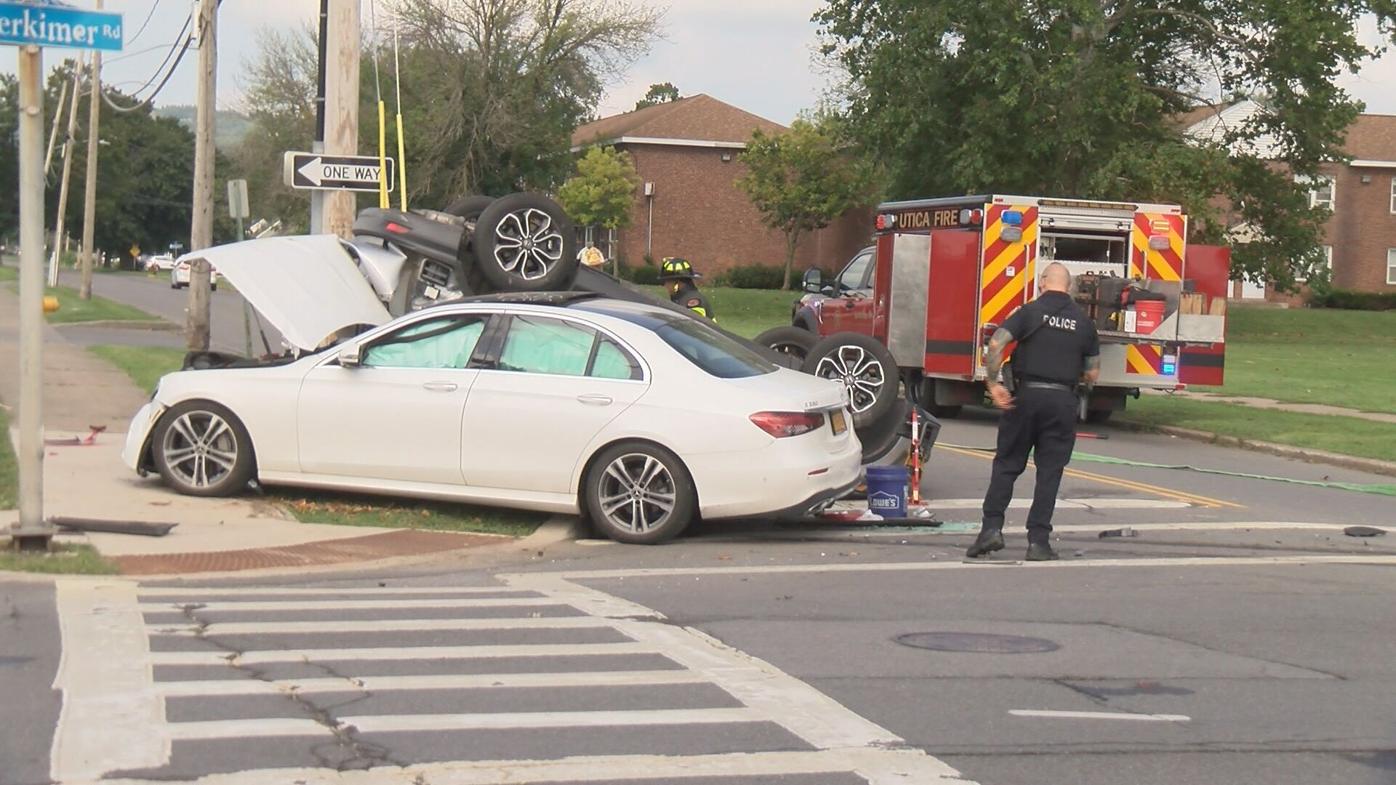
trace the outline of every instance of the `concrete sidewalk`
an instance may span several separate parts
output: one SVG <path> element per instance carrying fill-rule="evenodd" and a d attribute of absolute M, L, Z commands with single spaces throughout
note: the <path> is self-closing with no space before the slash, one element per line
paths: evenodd
<path fill-rule="evenodd" d="M 1244 396 L 1233 396 L 1220 393 L 1208 393 L 1192 391 L 1175 391 L 1167 394 L 1182 398 L 1240 405 L 1263 409 L 1284 411 L 1296 413 L 1348 417 L 1383 423 L 1396 424 L 1396 414 L 1375 412 L 1366 412 L 1354 409 L 1323 404 L 1311 404 L 1283 402 L 1265 398 Z"/>
<path fill-rule="evenodd" d="M 432 554 L 513 541 L 499 536 L 301 523 L 280 508 L 250 495 L 233 498 L 184 497 L 165 488 L 156 477 L 140 478 L 120 462 L 128 420 L 149 398 L 123 371 L 66 340 L 58 329 L 44 326 L 44 513 L 48 519 L 57 516 L 179 524 L 165 537 L 96 533 L 59 536 L 62 541 L 88 542 L 130 574 L 176 574 L 355 563 Z M 10 287 L 0 285 L 0 370 L 0 397 L 13 427 L 7 436 L 17 445 L 18 397 L 18 297 Z M 90 426 L 106 426 L 92 446 L 59 444 L 60 439 L 88 436 Z M 14 510 L 0 510 L 0 533 L 8 530 L 18 517 Z"/>

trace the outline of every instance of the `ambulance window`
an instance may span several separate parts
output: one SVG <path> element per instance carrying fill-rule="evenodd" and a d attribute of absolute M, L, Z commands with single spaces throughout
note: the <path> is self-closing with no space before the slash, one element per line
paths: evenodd
<path fill-rule="evenodd" d="M 872 252 L 868 251 L 860 254 L 851 261 L 838 278 L 839 291 L 844 292 L 860 290 L 870 288 L 866 281 L 873 256 Z"/>

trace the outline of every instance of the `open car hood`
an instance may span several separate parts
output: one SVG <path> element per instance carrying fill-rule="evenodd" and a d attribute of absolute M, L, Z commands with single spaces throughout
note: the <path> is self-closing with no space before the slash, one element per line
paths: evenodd
<path fill-rule="evenodd" d="M 363 325 L 378 326 L 392 318 L 337 237 L 333 235 L 312 235 L 264 238 L 208 248 L 183 255 L 179 261 L 206 259 L 294 348 L 313 352 L 336 338 L 341 331 Z"/>

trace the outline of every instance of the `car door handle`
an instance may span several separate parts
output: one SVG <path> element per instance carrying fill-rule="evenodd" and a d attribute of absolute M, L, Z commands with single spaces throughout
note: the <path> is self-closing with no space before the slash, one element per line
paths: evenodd
<path fill-rule="evenodd" d="M 613 403 L 613 398 L 609 396 L 600 394 L 584 394 L 577 396 L 577 400 L 583 404 L 601 406 L 606 406 Z"/>
<path fill-rule="evenodd" d="M 427 382 L 422 385 L 424 389 L 436 392 L 451 392 L 458 389 L 458 384 L 447 382 Z"/>

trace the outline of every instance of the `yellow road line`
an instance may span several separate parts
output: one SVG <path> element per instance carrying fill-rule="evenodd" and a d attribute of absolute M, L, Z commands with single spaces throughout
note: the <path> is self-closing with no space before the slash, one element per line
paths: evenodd
<path fill-rule="evenodd" d="M 1068 467 L 1064 472 L 1066 476 L 1118 487 L 1152 494 L 1173 500 L 1186 502 L 1207 508 L 1224 508 L 1244 509 L 1244 505 L 1231 502 L 1174 490 L 1150 484 L 1092 473 Z M 939 449 L 991 461 L 993 457 L 993 453 L 940 445 Z M 1030 461 L 1030 465 L 1036 465 Z"/>

